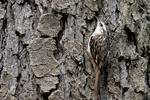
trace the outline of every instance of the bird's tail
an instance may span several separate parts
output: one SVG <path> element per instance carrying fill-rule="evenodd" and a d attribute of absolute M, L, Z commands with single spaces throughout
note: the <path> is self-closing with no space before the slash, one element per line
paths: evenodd
<path fill-rule="evenodd" d="M 99 100 L 100 100 L 100 70 L 96 70 L 96 75 L 94 87 L 94 90 L 96 98 L 94 99 Z"/>

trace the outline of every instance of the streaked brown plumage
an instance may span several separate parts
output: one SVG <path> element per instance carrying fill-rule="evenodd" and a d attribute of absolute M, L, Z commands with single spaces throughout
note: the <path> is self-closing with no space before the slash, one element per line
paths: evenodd
<path fill-rule="evenodd" d="M 107 52 L 106 53 L 107 43 L 106 38 L 106 34 L 100 34 L 102 35 L 91 36 L 90 45 L 90 49 L 92 58 L 96 61 L 94 62 L 98 64 L 96 65 L 100 65 L 101 64 L 100 61 L 103 61 L 104 57 L 102 56 L 105 56 Z"/>

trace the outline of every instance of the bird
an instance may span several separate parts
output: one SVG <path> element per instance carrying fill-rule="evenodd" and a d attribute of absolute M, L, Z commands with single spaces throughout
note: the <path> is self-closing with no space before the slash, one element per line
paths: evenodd
<path fill-rule="evenodd" d="M 95 81 L 94 86 L 95 98 L 96 100 L 100 100 L 100 76 L 101 72 L 100 70 L 102 66 L 103 68 L 104 64 L 104 59 L 107 53 L 107 49 L 108 45 L 107 41 L 106 37 L 107 39 L 107 31 L 106 26 L 102 20 L 99 20 L 96 16 L 97 22 L 97 24 L 95 29 L 91 36 L 89 38 L 87 49 L 88 54 L 90 58 L 90 60 L 92 64 L 95 68 Z"/>

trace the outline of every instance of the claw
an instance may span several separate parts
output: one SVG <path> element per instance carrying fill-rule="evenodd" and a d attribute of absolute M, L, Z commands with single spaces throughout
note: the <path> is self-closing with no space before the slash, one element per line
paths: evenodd
<path fill-rule="evenodd" d="M 75 42 L 78 46 L 79 44 L 79 46 L 82 51 L 86 50 L 83 45 L 84 44 L 82 44 L 75 40 Z"/>

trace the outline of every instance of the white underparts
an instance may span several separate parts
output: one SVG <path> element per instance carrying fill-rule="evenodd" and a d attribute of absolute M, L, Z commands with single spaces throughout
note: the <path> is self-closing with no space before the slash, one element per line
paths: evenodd
<path fill-rule="evenodd" d="M 96 28 L 92 35 L 93 36 L 100 35 L 98 34 L 103 34 L 103 32 L 102 28 L 99 23 L 100 23 L 98 19 Z"/>
<path fill-rule="evenodd" d="M 88 46 L 87 51 L 90 55 L 91 57 L 90 47 L 90 43 L 91 35 L 88 42 Z"/>

